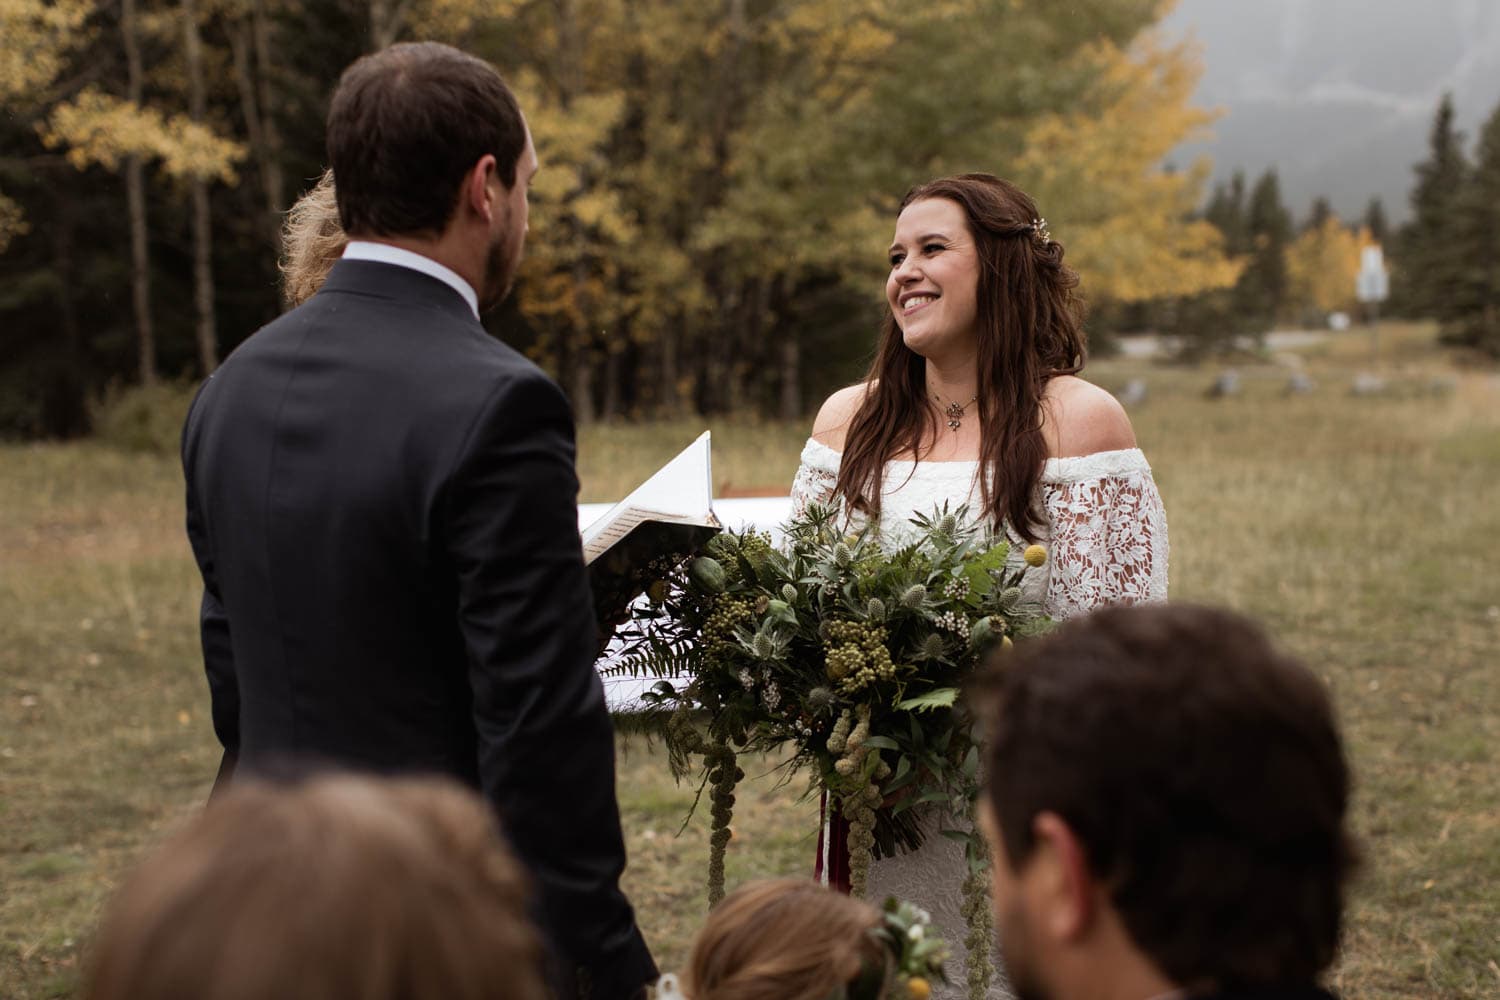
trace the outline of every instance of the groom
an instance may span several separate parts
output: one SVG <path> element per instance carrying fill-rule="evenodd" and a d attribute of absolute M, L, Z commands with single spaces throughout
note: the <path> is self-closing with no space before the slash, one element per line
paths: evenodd
<path fill-rule="evenodd" d="M 354 63 L 343 75 L 328 114 L 328 145 L 342 225 L 352 241 L 318 295 L 249 338 L 202 388 L 189 414 L 183 440 L 188 533 L 205 584 L 200 625 L 215 725 L 227 758 L 220 779 L 292 756 L 381 772 L 428 771 L 450 774 L 482 790 L 536 881 L 539 918 L 558 958 L 560 993 L 609 999 L 632 996 L 657 973 L 618 882 L 626 860 L 615 794 L 612 730 L 593 663 L 595 628 L 577 528 L 573 421 L 558 386 L 516 352 L 487 335 L 477 317 L 509 292 L 527 233 L 527 187 L 538 165 L 526 123 L 510 91 L 489 64 L 440 44 L 397 45 Z"/>

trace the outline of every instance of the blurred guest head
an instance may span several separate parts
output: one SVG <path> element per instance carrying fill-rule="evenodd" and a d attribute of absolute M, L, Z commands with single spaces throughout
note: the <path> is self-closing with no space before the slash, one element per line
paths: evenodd
<path fill-rule="evenodd" d="M 749 883 L 727 896 L 713 909 L 695 941 L 683 987 L 688 1000 L 822 1000 L 849 995 L 848 987 L 866 980 L 873 984 L 866 1000 L 875 1000 L 886 991 L 888 950 L 871 931 L 882 926 L 882 914 L 869 903 L 838 893 L 809 880 L 787 878 Z"/>
<path fill-rule="evenodd" d="M 491 64 L 443 44 L 427 42 L 398 44 L 359 59 L 345 70 L 331 101 L 326 139 L 342 227 L 350 238 L 407 242 L 453 268 L 476 288 L 482 309 L 498 304 L 509 291 L 521 259 L 528 222 L 527 188 L 538 165 L 528 126 L 511 91 Z"/>
<path fill-rule="evenodd" d="M 1316 996 L 1314 982 L 1336 954 L 1346 879 L 1356 858 L 1345 824 L 1350 780 L 1328 693 L 1308 668 L 1273 646 L 1259 627 L 1239 614 L 1201 607 L 1158 605 L 1103 610 L 1069 621 L 1052 634 L 1001 657 L 987 684 L 988 782 L 981 816 L 992 847 L 998 934 L 1012 984 L 1025 1000 L 1060 1000 L 1088 996 L 1148 997 L 1179 988 L 1198 994 L 1247 988 L 1284 990 L 1274 996 Z"/>
<path fill-rule="evenodd" d="M 282 254 L 279 263 L 282 279 L 284 299 L 289 307 L 295 307 L 310 298 L 321 286 L 349 241 L 340 222 L 332 171 L 325 171 L 315 186 L 298 199 L 287 214 L 282 229 Z"/>
<path fill-rule="evenodd" d="M 502 844 L 487 808 L 469 792 L 440 780 L 390 779 L 319 777 L 293 787 L 250 782 L 232 788 L 146 860 L 126 881 L 109 907 L 94 948 L 88 998 L 98 1000 L 430 1000 L 545 1000 L 542 944 L 527 915 L 527 893 L 520 869 Z"/>

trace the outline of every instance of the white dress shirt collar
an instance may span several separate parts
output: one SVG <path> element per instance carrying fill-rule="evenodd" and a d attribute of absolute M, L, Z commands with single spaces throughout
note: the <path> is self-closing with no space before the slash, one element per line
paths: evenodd
<path fill-rule="evenodd" d="M 450 286 L 464 298 L 477 320 L 479 316 L 477 292 L 467 281 L 448 267 L 428 257 L 393 245 L 371 241 L 355 240 L 349 242 L 342 255 L 344 259 L 372 261 L 396 265 L 415 270 L 441 281 Z"/>

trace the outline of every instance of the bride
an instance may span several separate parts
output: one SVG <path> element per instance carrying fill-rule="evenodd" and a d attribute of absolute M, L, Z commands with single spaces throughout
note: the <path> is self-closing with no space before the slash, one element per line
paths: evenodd
<path fill-rule="evenodd" d="M 886 285 L 887 311 L 875 360 L 864 382 L 837 392 L 821 406 L 791 491 L 795 510 L 838 499 L 855 518 L 875 524 L 883 545 L 895 548 L 914 532 L 911 515 L 962 504 L 1012 540 L 1016 560 L 1025 543 L 1041 543 L 1050 555 L 1043 568 L 1026 573 L 1022 594 L 1046 614 L 1061 619 L 1104 604 L 1166 599 L 1168 542 L 1164 511 L 1150 469 L 1122 408 L 1110 394 L 1077 377 L 1086 347 L 1075 292 L 1079 281 L 1027 193 L 987 173 L 933 180 L 908 192 L 898 217 Z M 926 908 L 955 950 L 949 976 L 959 984 L 965 957 L 960 885 L 966 872 L 962 844 L 934 834 L 913 852 L 876 860 L 869 877 L 870 899 L 894 895 Z M 835 836 L 832 856 L 819 858 L 819 874 L 848 871 Z M 1002 985 L 991 996 L 1008 996 Z"/>

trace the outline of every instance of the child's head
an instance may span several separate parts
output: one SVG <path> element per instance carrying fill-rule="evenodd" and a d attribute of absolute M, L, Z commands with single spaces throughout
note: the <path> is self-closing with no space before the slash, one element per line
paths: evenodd
<path fill-rule="evenodd" d="M 890 975 L 890 952 L 877 934 L 884 918 L 871 904 L 837 893 L 808 880 L 788 878 L 750 883 L 733 892 L 715 907 L 696 939 L 683 988 L 690 1000 L 826 1000 L 843 986 L 867 1000 L 883 998 Z"/>

